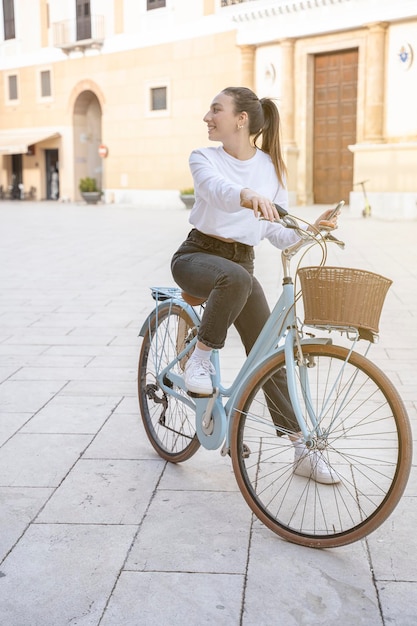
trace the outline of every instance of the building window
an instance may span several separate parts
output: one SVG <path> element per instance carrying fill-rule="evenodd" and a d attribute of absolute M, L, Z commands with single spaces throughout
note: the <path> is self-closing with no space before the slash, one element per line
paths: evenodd
<path fill-rule="evenodd" d="M 18 90 L 17 79 L 17 75 L 9 75 L 8 78 L 8 88 L 9 92 L 8 94 L 8 98 L 11 102 L 13 99 L 13 101 L 18 99 Z"/>
<path fill-rule="evenodd" d="M 167 109 L 167 87 L 155 87 L 151 89 L 151 102 L 150 111 L 162 111 Z"/>
<path fill-rule="evenodd" d="M 92 34 L 91 27 L 91 15 L 90 0 L 76 0 L 76 19 L 77 37 L 77 41 L 83 41 L 81 40 L 91 39 Z"/>
<path fill-rule="evenodd" d="M 158 8 L 166 7 L 166 0 L 147 0 L 147 11 Z"/>
<path fill-rule="evenodd" d="M 147 117 L 170 117 L 170 79 L 163 77 L 159 77 L 159 78 L 146 82 L 145 101 L 145 109 Z"/>
<path fill-rule="evenodd" d="M 3 0 L 3 9 L 4 31 L 4 40 L 15 39 L 15 28 L 14 5 L 14 0 Z"/>
<path fill-rule="evenodd" d="M 43 98 L 52 96 L 51 95 L 51 73 L 49 70 L 45 70 L 40 72 L 40 77 L 41 97 Z"/>

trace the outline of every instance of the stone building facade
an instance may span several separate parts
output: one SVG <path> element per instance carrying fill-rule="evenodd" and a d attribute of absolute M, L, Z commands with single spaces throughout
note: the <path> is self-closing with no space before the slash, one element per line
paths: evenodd
<path fill-rule="evenodd" d="M 178 202 L 178 190 L 192 185 L 187 159 L 192 148 L 207 144 L 206 129 L 202 119 L 213 96 L 228 84 L 251 86 L 259 95 L 276 97 L 283 121 L 283 139 L 289 174 L 288 184 L 292 204 L 330 204 L 342 198 L 358 213 L 364 203 L 358 183 L 365 180 L 374 215 L 417 218 L 417 11 L 414 0 L 171 0 L 4 0 L 0 12 L 0 191 L 3 196 L 53 198 L 58 177 L 58 197 L 79 200 L 79 179 L 93 176 L 108 202 L 132 202 L 144 207 L 161 202 Z"/>

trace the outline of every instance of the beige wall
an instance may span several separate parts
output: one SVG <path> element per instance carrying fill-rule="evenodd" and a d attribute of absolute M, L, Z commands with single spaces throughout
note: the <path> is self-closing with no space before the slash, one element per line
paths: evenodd
<path fill-rule="evenodd" d="M 96 56 L 65 59 L 52 65 L 54 96 L 49 102 L 37 101 L 37 84 L 40 67 L 34 66 L 12 69 L 0 75 L 0 89 L 6 90 L 7 73 L 18 73 L 20 90 L 19 104 L 15 106 L 0 105 L 2 128 L 15 128 L 37 126 L 74 127 L 74 144 L 83 131 L 79 129 L 80 121 L 74 114 L 74 105 L 77 97 L 85 90 L 91 90 L 97 97 L 101 106 L 101 142 L 107 145 L 110 154 L 103 164 L 106 188 L 114 190 L 118 188 L 140 190 L 175 190 L 192 185 L 187 158 L 193 148 L 207 143 L 206 127 L 202 119 L 214 94 L 228 84 L 241 82 L 240 50 L 235 43 L 235 32 L 175 42 L 159 46 Z M 79 199 L 78 186 L 79 177 L 96 175 L 81 163 L 83 155 L 71 164 L 68 156 L 77 153 L 77 145 L 71 145 L 72 140 L 68 137 L 64 140 L 55 140 L 52 147 L 60 147 L 60 175 L 61 195 Z M 148 109 L 149 86 L 159 84 L 169 84 L 169 112 L 150 115 Z M 2 183 L 7 184 L 9 158 L 3 157 Z M 33 174 L 24 172 L 25 187 L 34 179 Z M 37 162 L 42 161 L 42 148 L 38 146 Z"/>
<path fill-rule="evenodd" d="M 233 32 L 223 35 L 179 42 L 160 46 L 156 55 L 154 49 L 149 49 L 125 53 L 123 59 L 124 72 L 120 72 L 120 60 L 117 55 L 111 55 L 101 82 L 108 87 L 103 89 L 106 99 L 103 117 L 103 141 L 109 148 L 109 156 L 106 162 L 106 180 L 108 188 L 119 188 L 122 175 L 130 187 L 141 189 L 177 189 L 190 186 L 191 180 L 188 168 L 188 155 L 192 149 L 207 142 L 205 125 L 202 120 L 212 98 L 217 91 L 235 80 L 239 73 L 239 51 L 236 47 Z M 150 115 L 147 109 L 148 84 L 158 84 L 158 79 L 169 84 L 169 115 Z"/>
<path fill-rule="evenodd" d="M 358 133 L 357 143 L 350 147 L 354 155 L 354 181 L 366 180 L 367 191 L 374 215 L 393 219 L 397 216 L 404 216 L 410 219 L 417 219 L 417 67 L 416 58 L 410 66 L 400 62 L 399 54 L 404 44 L 412 43 L 415 52 L 417 39 L 417 19 L 386 25 L 382 53 L 380 49 L 381 41 L 375 52 L 376 58 L 382 62 L 377 79 L 379 84 L 380 118 L 373 128 L 380 128 L 380 137 L 373 141 L 365 132 Z M 368 89 L 365 93 L 364 107 L 358 109 L 364 112 L 366 123 L 372 116 L 373 108 L 366 105 L 366 99 L 370 95 L 372 85 L 370 79 L 371 70 L 368 66 L 363 73 Z M 353 212 L 360 213 L 363 206 L 363 198 L 360 190 L 356 187 L 350 195 L 350 204 Z M 369 50 L 373 43 L 369 38 L 368 30 L 367 46 Z M 377 108 L 378 104 L 375 100 L 372 104 Z"/>

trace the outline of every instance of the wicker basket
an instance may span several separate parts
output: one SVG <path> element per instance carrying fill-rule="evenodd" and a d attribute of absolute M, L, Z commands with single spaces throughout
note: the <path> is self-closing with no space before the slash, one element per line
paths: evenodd
<path fill-rule="evenodd" d="M 386 294 L 393 281 L 380 275 L 359 269 L 323 266 L 325 267 L 307 267 L 299 269 L 298 274 L 301 285 L 304 304 L 305 324 L 311 326 L 345 328 L 354 328 L 358 329 L 360 336 L 369 340 L 379 332 L 379 320 Z"/>

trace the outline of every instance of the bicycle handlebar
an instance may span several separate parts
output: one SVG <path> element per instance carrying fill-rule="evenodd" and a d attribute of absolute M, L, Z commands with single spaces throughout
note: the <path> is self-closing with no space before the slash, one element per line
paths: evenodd
<path fill-rule="evenodd" d="M 325 226 L 322 228 L 312 227 L 312 230 L 307 230 L 299 225 L 297 218 L 291 215 L 283 208 L 275 204 L 275 206 L 280 216 L 279 222 L 285 227 L 296 230 L 300 238 L 298 241 L 282 250 L 282 260 L 284 271 L 284 276 L 290 276 L 290 261 L 302 248 L 310 244 L 318 243 L 322 245 L 327 243 L 334 243 L 343 249 L 345 246 L 344 242 L 336 238 Z M 337 214 L 345 202 L 340 201 L 331 214 L 333 215 Z"/>
<path fill-rule="evenodd" d="M 274 205 L 280 217 L 280 223 L 286 228 L 297 230 L 302 239 L 308 239 L 311 241 L 318 233 L 323 238 L 344 248 L 344 242 L 340 241 L 329 232 L 327 227 L 323 226 L 324 227 L 315 230 L 316 232 L 307 231 L 298 224 L 296 217 L 289 214 L 288 211 L 279 205 L 274 203 Z M 330 215 L 329 219 L 339 214 L 345 203 L 342 199 L 336 206 Z M 261 221 L 267 218 L 260 217 Z M 327 233 L 323 236 L 323 231 Z"/>
<path fill-rule="evenodd" d="M 344 242 L 338 239 L 328 231 L 327 227 L 320 228 L 318 229 L 314 228 L 313 232 L 305 229 L 300 226 L 295 216 L 290 215 L 288 211 L 279 205 L 275 203 L 274 204 L 281 220 L 274 220 L 287 228 L 289 228 L 297 231 L 300 237 L 300 240 L 282 252 L 292 257 L 298 250 L 309 242 L 317 241 L 317 235 L 320 235 L 321 240 L 327 241 L 336 244 L 343 249 L 345 246 Z M 345 205 L 344 201 L 340 201 L 330 215 L 332 217 L 340 213 L 341 208 Z M 267 219 L 262 216 L 258 219 L 264 220 Z"/>

